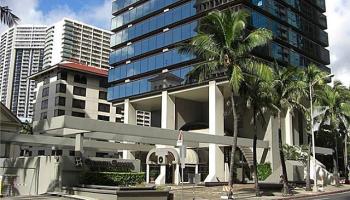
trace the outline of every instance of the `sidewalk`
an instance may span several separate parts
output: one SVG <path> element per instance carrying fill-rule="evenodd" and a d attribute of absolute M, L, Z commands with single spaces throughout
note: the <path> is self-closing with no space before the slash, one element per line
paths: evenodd
<path fill-rule="evenodd" d="M 234 184 L 234 194 L 235 199 L 253 199 L 266 200 L 289 199 L 302 199 L 306 197 L 317 195 L 323 195 L 327 194 L 338 193 L 346 191 L 350 191 L 350 185 L 343 185 L 339 187 L 329 186 L 325 187 L 323 192 L 320 192 L 316 194 L 312 192 L 307 192 L 302 188 L 295 188 L 293 196 L 288 196 L 284 197 L 280 191 L 264 191 L 263 197 L 255 197 L 254 184 Z M 213 187 L 196 186 L 193 191 L 193 187 L 185 184 L 183 194 L 185 199 L 192 200 L 194 196 L 196 200 L 206 200 L 219 199 L 224 193 L 222 192 L 223 186 Z M 175 200 L 180 200 L 182 193 L 181 186 L 171 186 L 171 190 L 175 193 Z"/>

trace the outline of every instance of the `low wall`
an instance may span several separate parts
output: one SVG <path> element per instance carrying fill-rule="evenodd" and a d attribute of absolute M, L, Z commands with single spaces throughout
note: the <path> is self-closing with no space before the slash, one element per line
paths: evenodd
<path fill-rule="evenodd" d="M 35 157 L 20 157 L 15 159 L 7 158 L 0 158 L 0 176 L 4 181 L 0 188 L 0 193 L 6 196 L 23 195 L 36 195 L 54 191 L 63 186 L 75 186 L 79 184 L 79 178 L 82 171 L 87 168 L 80 167 L 76 167 L 74 157 L 62 156 L 37 156 Z M 94 161 L 97 161 L 97 165 L 100 164 L 104 165 L 107 163 L 119 163 L 126 162 L 130 165 L 134 166 L 132 172 L 140 172 L 140 161 L 138 160 L 110 159 L 112 158 L 88 158 Z"/>
<path fill-rule="evenodd" d="M 121 188 L 117 187 L 95 186 L 85 186 L 83 187 L 63 187 L 63 192 L 73 195 L 77 195 L 81 196 L 95 199 L 112 200 L 166 200 L 173 199 L 173 194 L 166 190 L 160 191 L 153 188 Z"/>

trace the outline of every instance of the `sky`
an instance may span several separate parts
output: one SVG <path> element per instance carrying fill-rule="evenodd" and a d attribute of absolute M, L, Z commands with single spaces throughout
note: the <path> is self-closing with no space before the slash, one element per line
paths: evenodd
<path fill-rule="evenodd" d="M 8 5 L 19 18 L 21 19 L 20 24 L 42 24 L 49 25 L 54 23 L 65 17 L 71 18 L 109 30 L 111 17 L 111 5 L 112 0 L 0 0 L 0 5 Z M 332 73 L 335 74 L 335 79 L 342 81 L 345 85 L 350 86 L 350 11 L 350 0 L 326 0 L 327 8 L 328 25 L 329 43 L 330 44 L 329 48 L 331 55 L 331 65 Z M 3 32 L 7 28 L 3 25 L 0 25 L 0 32 Z"/>

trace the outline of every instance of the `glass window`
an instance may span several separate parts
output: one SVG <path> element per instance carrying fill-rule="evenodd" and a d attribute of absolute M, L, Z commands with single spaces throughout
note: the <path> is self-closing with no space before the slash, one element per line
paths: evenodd
<path fill-rule="evenodd" d="M 136 42 L 135 44 L 134 42 L 134 51 L 135 55 L 140 55 L 142 51 L 140 50 L 142 50 L 141 47 L 141 43 L 140 42 Z"/>
<path fill-rule="evenodd" d="M 173 13 L 171 9 L 170 11 L 166 12 L 165 11 L 164 18 L 165 22 L 164 20 L 165 25 L 170 24 L 173 22 L 174 22 L 173 19 L 173 14 L 171 13 Z"/>
<path fill-rule="evenodd" d="M 65 97 L 57 96 L 55 99 L 55 105 L 58 106 L 65 106 L 66 98 Z"/>
<path fill-rule="evenodd" d="M 43 88 L 42 93 L 42 97 L 46 97 L 49 96 L 49 87 L 45 87 L 47 88 Z"/>
<path fill-rule="evenodd" d="M 40 116 L 40 119 L 47 119 L 47 112 L 42 112 Z"/>
<path fill-rule="evenodd" d="M 139 61 L 137 61 L 133 63 L 134 73 L 134 75 L 136 75 L 140 73 L 141 71 L 141 66 Z"/>
<path fill-rule="evenodd" d="M 132 83 L 127 83 L 126 86 L 126 93 L 125 91 L 126 96 L 131 96 L 132 94 Z"/>
<path fill-rule="evenodd" d="M 85 88 L 74 86 L 73 91 L 73 93 L 74 95 L 83 96 L 85 97 L 86 95 L 86 88 Z"/>
<path fill-rule="evenodd" d="M 87 84 L 87 80 L 86 76 L 77 74 L 75 75 L 74 76 L 74 82 L 82 84 Z"/>
<path fill-rule="evenodd" d="M 123 84 L 119 86 L 119 97 L 121 98 L 125 97 L 125 84 Z"/>
<path fill-rule="evenodd" d="M 145 39 L 141 41 L 142 48 L 140 49 L 142 49 L 141 52 L 144 53 L 150 50 L 148 46 L 148 39 Z"/>
<path fill-rule="evenodd" d="M 57 84 L 56 85 L 56 93 L 66 93 L 66 84 L 59 83 Z"/>
<path fill-rule="evenodd" d="M 154 56 L 152 56 L 148 58 L 148 64 L 149 68 L 147 69 L 151 70 L 154 70 L 156 67 L 156 57 Z"/>
<path fill-rule="evenodd" d="M 99 99 L 106 100 L 107 100 L 107 92 L 103 91 L 99 91 Z"/>
<path fill-rule="evenodd" d="M 171 51 L 167 51 L 169 52 L 165 52 L 164 55 L 164 66 L 167 66 L 172 65 L 172 55 Z"/>
<path fill-rule="evenodd" d="M 76 117 L 80 117 L 84 118 L 85 117 L 85 113 L 72 111 L 72 116 Z"/>
<path fill-rule="evenodd" d="M 172 30 L 170 30 L 164 33 L 164 46 L 170 45 L 173 41 L 172 38 Z"/>
<path fill-rule="evenodd" d="M 181 37 L 182 39 L 181 34 L 181 28 L 175 28 L 172 32 L 172 34 L 173 42 L 177 42 L 181 41 Z"/>
<path fill-rule="evenodd" d="M 120 68 L 121 78 L 125 78 L 127 74 L 126 69 L 126 65 L 124 65 L 120 66 Z"/>
<path fill-rule="evenodd" d="M 48 100 L 46 99 L 47 100 L 43 100 L 41 103 L 41 109 L 47 109 L 48 107 Z"/>
<path fill-rule="evenodd" d="M 67 72 L 65 71 L 61 71 L 57 73 L 57 79 L 60 80 L 67 80 Z"/>
<path fill-rule="evenodd" d="M 141 73 L 147 72 L 148 70 L 148 60 L 149 59 L 145 58 L 140 61 L 141 65 Z"/>
<path fill-rule="evenodd" d="M 156 67 L 159 68 L 162 66 L 163 66 L 163 60 L 164 62 L 163 54 L 158 54 L 155 59 L 156 59 Z"/>
<path fill-rule="evenodd" d="M 98 120 L 109 121 L 109 116 L 99 115 L 98 116 Z"/>
<path fill-rule="evenodd" d="M 128 77 L 135 75 L 134 74 L 133 64 L 132 63 L 127 65 L 126 64 L 127 76 Z"/>
<path fill-rule="evenodd" d="M 73 99 L 72 103 L 72 107 L 75 108 L 85 109 L 85 101 L 84 100 L 74 99 Z"/>
<path fill-rule="evenodd" d="M 109 104 L 99 103 L 98 104 L 98 111 L 105 112 L 110 112 L 110 105 Z"/>
<path fill-rule="evenodd" d="M 55 118 L 56 116 L 60 116 L 65 115 L 65 110 L 60 109 L 56 109 L 55 108 L 54 113 Z"/>
<path fill-rule="evenodd" d="M 150 37 L 149 40 L 149 49 L 156 49 L 157 48 L 156 45 L 156 37 Z"/>
<path fill-rule="evenodd" d="M 135 95 L 139 94 L 140 93 L 139 89 L 140 91 L 139 81 L 136 81 L 132 83 L 132 94 Z"/>

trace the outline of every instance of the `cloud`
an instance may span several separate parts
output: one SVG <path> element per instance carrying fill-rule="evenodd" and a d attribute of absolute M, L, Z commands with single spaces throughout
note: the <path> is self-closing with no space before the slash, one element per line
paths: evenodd
<path fill-rule="evenodd" d="M 335 75 L 335 79 L 342 81 L 345 85 L 349 86 L 350 84 L 350 30 L 349 22 L 350 18 L 350 12 L 348 12 L 350 9 L 350 1 L 346 0 L 326 0 L 327 6 L 328 27 L 329 41 L 330 46 L 329 48 L 331 55 L 331 66 L 332 71 Z"/>
<path fill-rule="evenodd" d="M 101 0 L 102 3 L 97 5 L 91 5 L 87 4 L 77 11 L 70 8 L 67 4 L 63 4 L 55 7 L 55 9 L 50 10 L 46 12 L 39 10 L 39 0 L 3 0 L 0 4 L 9 6 L 17 16 L 21 19 L 20 24 L 35 24 L 50 25 L 60 20 L 64 17 L 72 18 L 73 19 L 102 28 L 109 30 L 110 26 L 111 13 L 112 5 L 111 0 Z M 8 28 L 0 24 L 0 32 L 4 31 Z"/>

